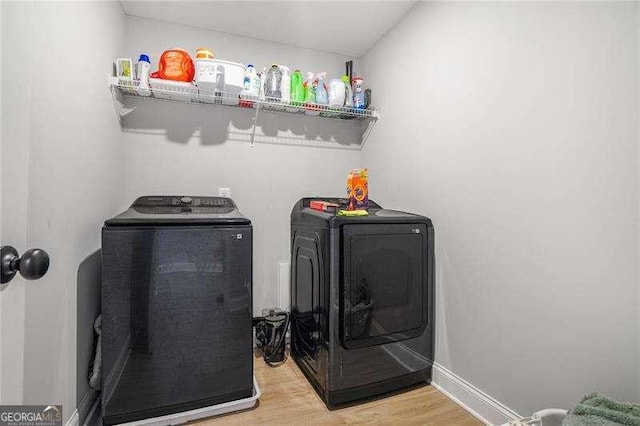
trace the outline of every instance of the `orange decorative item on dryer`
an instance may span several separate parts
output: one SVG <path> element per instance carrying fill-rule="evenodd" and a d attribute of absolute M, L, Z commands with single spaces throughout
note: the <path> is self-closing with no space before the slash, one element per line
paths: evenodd
<path fill-rule="evenodd" d="M 171 49 L 164 52 L 161 56 L 159 63 L 159 70 L 151 75 L 150 77 L 183 82 L 190 82 L 193 80 L 195 72 L 194 64 L 191 58 L 187 52 L 181 49 Z"/>
<path fill-rule="evenodd" d="M 349 172 L 347 180 L 347 196 L 349 200 L 348 210 L 352 210 L 367 209 L 369 205 L 368 200 L 368 169 L 354 169 Z"/>

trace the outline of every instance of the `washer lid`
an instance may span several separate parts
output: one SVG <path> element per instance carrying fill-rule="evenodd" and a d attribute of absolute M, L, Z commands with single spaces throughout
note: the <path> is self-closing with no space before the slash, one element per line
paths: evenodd
<path fill-rule="evenodd" d="M 232 225 L 251 224 L 250 220 L 243 216 L 232 199 L 221 197 L 177 196 L 146 196 L 136 199 L 128 210 L 105 222 L 105 226 L 140 225 L 153 225 L 172 224 L 185 225 L 189 224 Z"/>

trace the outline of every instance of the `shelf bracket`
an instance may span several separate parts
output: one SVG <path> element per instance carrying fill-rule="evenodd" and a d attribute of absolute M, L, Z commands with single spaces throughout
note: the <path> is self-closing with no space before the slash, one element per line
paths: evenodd
<path fill-rule="evenodd" d="M 261 102 L 257 102 L 255 103 L 256 107 L 255 113 L 253 119 L 253 124 L 251 138 L 251 149 L 255 149 L 255 136 L 258 118 L 261 106 Z"/>
<path fill-rule="evenodd" d="M 361 137 L 361 141 L 360 150 L 364 149 L 364 148 L 373 129 L 378 120 L 377 118 L 373 120 L 368 120 L 366 123 L 366 127 L 365 127 Z"/>
<path fill-rule="evenodd" d="M 135 108 L 130 108 L 125 106 L 123 98 L 124 96 L 118 85 L 118 79 L 112 76 L 108 76 L 108 82 L 109 88 L 111 92 L 112 98 L 116 112 L 117 117 L 119 121 L 120 125 L 122 125 L 122 117 L 126 115 L 135 110 Z"/>

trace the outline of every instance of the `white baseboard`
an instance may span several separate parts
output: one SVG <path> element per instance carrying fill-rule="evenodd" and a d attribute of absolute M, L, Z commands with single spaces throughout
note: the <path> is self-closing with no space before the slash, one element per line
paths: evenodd
<path fill-rule="evenodd" d="M 79 414 L 76 408 L 73 413 L 69 419 L 65 424 L 65 426 L 78 426 L 79 424 Z"/>
<path fill-rule="evenodd" d="M 438 363 L 433 363 L 433 375 L 431 385 L 444 394 L 471 414 L 486 425 L 499 425 L 523 417 L 473 385 L 469 383 Z M 79 414 L 77 410 L 74 410 L 73 414 L 64 426 L 79 426 Z"/>
<path fill-rule="evenodd" d="M 473 385 L 469 383 L 441 365 L 433 363 L 433 372 L 432 385 L 475 417 L 487 425 L 499 425 L 522 417 L 517 413 Z"/>

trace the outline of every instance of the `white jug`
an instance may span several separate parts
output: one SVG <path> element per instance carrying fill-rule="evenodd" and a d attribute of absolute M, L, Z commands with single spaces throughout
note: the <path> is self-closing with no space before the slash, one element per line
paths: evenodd
<path fill-rule="evenodd" d="M 344 82 L 340 79 L 331 79 L 329 85 L 329 101 L 328 103 L 330 107 L 341 107 L 345 104 L 346 88 Z"/>

